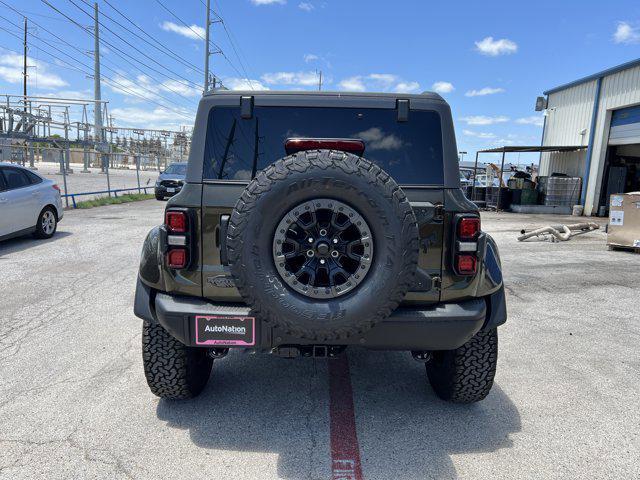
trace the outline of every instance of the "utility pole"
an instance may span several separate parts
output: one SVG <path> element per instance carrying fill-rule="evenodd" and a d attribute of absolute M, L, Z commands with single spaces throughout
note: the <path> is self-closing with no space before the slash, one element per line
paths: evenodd
<path fill-rule="evenodd" d="M 27 107 L 27 67 L 28 69 L 27 62 L 27 18 L 25 15 L 24 20 L 24 31 L 23 54 L 23 84 L 24 108 L 25 118 L 23 119 L 24 125 L 24 129 L 26 132 L 27 123 L 26 119 Z"/>
<path fill-rule="evenodd" d="M 101 87 L 100 74 L 99 32 L 98 4 L 96 1 L 94 4 L 94 98 L 95 102 L 94 111 L 94 139 L 96 146 L 98 146 L 99 155 L 101 160 L 101 173 L 105 173 L 104 156 L 100 153 L 102 140 L 103 140 L 102 123 Z"/>
<path fill-rule="evenodd" d="M 204 94 L 206 94 L 209 89 L 209 70 L 210 52 L 209 48 L 210 38 L 210 0 L 206 0 L 206 23 L 205 27 L 206 31 L 205 36 L 205 48 L 204 83 Z M 215 78 L 213 87 L 215 88 Z"/>
<path fill-rule="evenodd" d="M 318 72 L 319 76 L 318 90 L 321 91 L 322 89 L 322 72 L 321 70 Z"/>

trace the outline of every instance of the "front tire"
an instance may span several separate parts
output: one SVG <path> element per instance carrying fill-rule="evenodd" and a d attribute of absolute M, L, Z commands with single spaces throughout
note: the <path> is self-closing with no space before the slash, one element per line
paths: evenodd
<path fill-rule="evenodd" d="M 166 399 L 185 399 L 197 396 L 205 387 L 209 378 L 213 361 L 208 355 L 206 349 L 188 347 L 172 337 L 161 325 L 144 320 L 143 325 L 142 346 L 144 370 L 147 382 L 152 392 L 159 397 Z"/>
<path fill-rule="evenodd" d="M 48 239 L 52 237 L 55 233 L 57 229 L 57 217 L 56 213 L 52 207 L 45 207 L 41 212 L 37 220 L 36 229 L 34 234 L 36 238 L 43 239 Z"/>
<path fill-rule="evenodd" d="M 496 328 L 479 332 L 466 343 L 455 350 L 433 352 L 433 359 L 426 364 L 427 375 L 431 385 L 435 392 L 441 399 L 457 403 L 472 403 L 485 399 L 492 387 L 496 370 L 498 349 L 498 337 Z"/>

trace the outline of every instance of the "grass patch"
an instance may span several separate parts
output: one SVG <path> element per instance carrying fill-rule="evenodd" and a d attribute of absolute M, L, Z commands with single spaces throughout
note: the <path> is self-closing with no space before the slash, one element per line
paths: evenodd
<path fill-rule="evenodd" d="M 81 209 L 85 209 L 108 205 L 127 203 L 152 199 L 155 198 L 153 194 L 127 194 L 116 197 L 103 197 L 91 200 L 76 202 L 76 208 Z"/>

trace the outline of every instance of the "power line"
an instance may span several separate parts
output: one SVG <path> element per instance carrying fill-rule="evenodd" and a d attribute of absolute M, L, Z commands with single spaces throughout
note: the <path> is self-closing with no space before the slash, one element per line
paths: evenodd
<path fill-rule="evenodd" d="M 191 26 L 189 25 L 179 17 L 172 11 L 160 0 L 155 0 L 160 6 L 177 20 L 184 26 L 190 30 L 201 39 L 206 42 L 207 40 Z M 223 57 L 240 77 L 243 77 L 243 75 L 233 63 L 227 56 L 224 52 L 221 47 L 214 42 L 209 41 L 218 51 L 213 53 L 220 53 Z M 251 83 L 248 77 L 245 72 L 244 78 L 249 82 L 252 89 Z M 216 14 L 222 23 L 224 21 Z M 205 28 L 209 28 L 208 24 Z"/>
<path fill-rule="evenodd" d="M 154 45 L 150 42 L 126 27 L 112 17 L 102 12 L 102 16 L 106 17 L 124 29 L 155 48 L 162 53 L 170 53 L 176 61 L 178 61 L 184 65 L 194 69 L 201 73 L 202 69 L 196 65 L 187 61 L 180 57 L 180 55 L 176 53 L 143 29 L 125 15 L 107 0 L 103 0 L 107 5 L 138 30 L 156 43 L 159 47 Z"/>
<path fill-rule="evenodd" d="M 167 68 L 161 63 L 144 53 L 121 36 L 99 21 L 99 25 L 115 36 L 130 47 L 164 69 L 198 88 L 200 88 L 200 86 L 194 82 Z M 150 67 L 134 57 L 125 53 L 121 49 L 117 49 L 123 54 L 141 63 L 147 67 L 168 78 L 172 78 L 170 76 L 163 73 Z M 78 9 L 93 19 L 93 15 L 87 12 L 74 2 L 74 0 L 67 0 L 71 3 Z M 82 0 L 84 4 L 91 5 L 86 0 Z M 104 42 L 108 45 L 110 43 Z M 190 86 L 190 85 L 184 84 Z"/>
<path fill-rule="evenodd" d="M 174 13 L 159 0 L 155 0 L 161 7 L 181 23 L 186 27 L 190 29 L 194 34 L 204 41 L 206 41 L 205 38 L 190 26 Z M 216 46 L 216 48 L 220 48 L 218 47 Z"/>
<path fill-rule="evenodd" d="M 103 79 L 112 86 L 116 85 L 120 91 L 128 94 L 133 95 L 156 104 L 164 108 L 175 112 L 186 117 L 186 115 L 178 110 L 173 109 L 151 99 L 153 97 L 146 97 L 128 88 L 120 82 L 112 78 L 101 75 L 101 79 Z M 43 52 L 57 59 L 67 65 L 71 68 L 93 78 L 93 75 L 70 64 L 66 61 L 46 50 L 41 47 L 37 47 Z M 53 35 L 64 43 L 87 57 L 92 58 L 92 55 L 81 50 L 45 28 L 39 24 L 32 20 L 33 23 Z M 70 58 L 91 71 L 91 67 L 81 62 L 76 58 L 58 49 L 41 38 L 36 36 L 38 40 L 52 47 L 55 51 L 63 54 Z M 180 108 L 180 105 L 142 85 L 137 86 L 152 95 L 160 98 Z M 7 6 L 12 10 L 20 15 L 24 16 L 21 12 L 8 5 L 2 0 L 0 0 L 1 3 Z M 105 67 L 119 76 L 120 73 L 107 65 Z"/>
<path fill-rule="evenodd" d="M 146 76 L 160 84 L 164 83 L 145 72 L 135 63 L 134 63 L 123 56 L 124 55 L 134 60 L 143 65 L 147 68 L 181 84 L 184 83 L 174 79 L 130 55 L 120 49 L 111 43 L 105 40 L 101 40 L 101 43 L 103 43 L 114 50 L 115 55 L 116 55 L 142 73 Z M 41 1 L 64 17 L 69 21 L 77 26 L 86 33 L 92 37 L 93 37 L 93 33 L 73 19 L 52 5 L 46 0 L 41 0 Z M 194 101 L 177 92 L 165 84 L 162 87 L 182 97 L 191 102 Z M 156 92 L 152 92 L 152 94 L 172 103 L 174 103 Z M 140 84 L 140 88 L 151 92 L 151 91 Z M 113 71 L 117 74 L 120 74 L 118 72 L 110 68 Z M 185 86 L 192 88 L 189 84 Z"/>

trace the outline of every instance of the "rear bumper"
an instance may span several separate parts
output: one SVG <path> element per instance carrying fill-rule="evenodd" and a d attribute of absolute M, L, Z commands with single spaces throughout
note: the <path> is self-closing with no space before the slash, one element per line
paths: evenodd
<path fill-rule="evenodd" d="M 423 308 L 398 307 L 390 316 L 363 334 L 342 340 L 324 342 L 323 345 L 358 345 L 368 348 L 386 350 L 451 350 L 463 345 L 482 328 L 494 328 L 506 321 L 506 310 L 504 306 L 504 290 L 500 289 L 490 296 L 453 303 L 445 303 Z M 170 334 L 185 345 L 196 346 L 195 333 L 195 317 L 199 315 L 209 316 L 250 317 L 250 309 L 242 304 L 215 305 L 201 298 L 171 295 L 153 291 L 138 278 L 134 312 L 138 317 L 161 324 Z M 287 335 L 276 327 L 255 321 L 255 345 L 251 347 L 263 351 L 269 351 L 281 345 L 310 345 L 314 342 Z"/>

